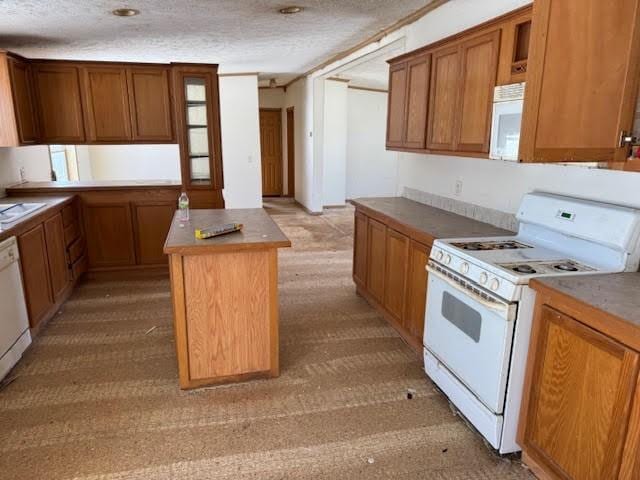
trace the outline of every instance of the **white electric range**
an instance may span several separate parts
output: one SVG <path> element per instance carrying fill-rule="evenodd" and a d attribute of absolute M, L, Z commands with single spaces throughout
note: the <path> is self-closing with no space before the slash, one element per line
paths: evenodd
<path fill-rule="evenodd" d="M 519 229 L 516 236 L 435 240 L 428 265 L 429 276 L 425 317 L 424 348 L 425 371 L 461 412 L 497 451 L 503 454 L 519 451 L 516 436 L 535 297 L 535 293 L 528 285 L 530 278 L 563 275 L 586 275 L 638 270 L 640 258 L 640 210 L 625 207 L 545 193 L 526 194 L 518 211 Z"/>

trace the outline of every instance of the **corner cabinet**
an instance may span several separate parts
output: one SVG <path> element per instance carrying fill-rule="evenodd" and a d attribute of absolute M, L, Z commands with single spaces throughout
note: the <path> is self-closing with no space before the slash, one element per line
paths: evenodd
<path fill-rule="evenodd" d="M 535 0 L 533 8 L 533 19 L 531 29 L 531 49 L 528 63 L 527 82 L 520 145 L 520 159 L 526 162 L 623 161 L 628 153 L 628 147 L 620 144 L 621 132 L 630 132 L 632 128 L 638 90 L 640 53 L 640 23 L 639 19 L 640 0 L 619 0 L 614 7 L 600 0 Z"/>
<path fill-rule="evenodd" d="M 28 63 L 9 56 L 4 52 L 0 52 L 0 122 L 3 126 L 0 130 L 0 146 L 12 146 L 29 145 L 37 142 L 39 137 L 37 114 L 33 86 L 33 79 L 31 67 Z"/>
<path fill-rule="evenodd" d="M 195 208 L 225 208 L 222 196 L 223 183 L 217 66 L 177 65 L 173 67 L 173 86 L 175 94 L 175 113 L 181 156 L 181 169 L 183 184 Z"/>

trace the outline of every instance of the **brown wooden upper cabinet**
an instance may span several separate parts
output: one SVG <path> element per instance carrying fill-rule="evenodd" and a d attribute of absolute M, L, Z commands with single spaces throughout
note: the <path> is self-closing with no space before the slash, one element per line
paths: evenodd
<path fill-rule="evenodd" d="M 83 107 L 81 97 L 79 71 L 76 66 L 45 62 L 33 64 L 34 80 L 41 134 L 40 140 L 44 143 L 84 143 L 86 139 L 83 116 Z"/>
<path fill-rule="evenodd" d="M 170 83 L 170 69 L 165 67 L 143 66 L 127 68 L 127 77 L 129 93 L 129 102 L 131 113 L 132 139 L 136 142 L 171 142 L 175 140 L 172 111 Z"/>
<path fill-rule="evenodd" d="M 4 52 L 0 52 L 0 101 L 0 122 L 2 126 L 0 130 L 0 146 L 15 146 L 32 144 L 38 141 L 38 127 L 33 88 L 33 80 L 30 65 L 26 62 L 10 57 Z"/>
<path fill-rule="evenodd" d="M 625 159 L 628 149 L 620 146 L 621 131 L 631 132 L 638 89 L 638 63 L 640 59 L 640 40 L 638 14 L 640 0 L 621 0 L 615 3 L 615 8 L 609 3 L 598 0 L 535 0 L 531 30 L 531 45 L 528 62 L 527 82 L 520 143 L 520 160 L 527 162 L 606 161 Z"/>
<path fill-rule="evenodd" d="M 85 104 L 84 112 L 88 138 L 89 142 L 106 143 L 122 143 L 132 140 L 128 88 L 125 68 L 117 66 L 89 66 L 81 67 L 82 82 Z"/>
<path fill-rule="evenodd" d="M 407 64 L 403 62 L 399 64 L 391 65 L 389 72 L 388 114 L 387 121 L 387 137 L 386 142 L 387 148 L 400 147 L 404 147 L 404 127 L 406 102 Z"/>
<path fill-rule="evenodd" d="M 429 119 L 428 124 L 427 147 L 433 150 L 454 150 L 455 144 L 455 133 L 458 102 L 458 96 L 460 81 L 460 49 L 458 45 L 444 47 L 433 52 L 433 61 L 429 106 Z"/>

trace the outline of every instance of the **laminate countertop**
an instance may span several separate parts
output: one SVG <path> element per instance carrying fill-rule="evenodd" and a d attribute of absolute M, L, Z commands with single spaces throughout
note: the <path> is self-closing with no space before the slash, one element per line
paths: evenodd
<path fill-rule="evenodd" d="M 45 205 L 15 222 L 8 224 L 0 224 L 0 241 L 4 240 L 12 236 L 19 235 L 30 228 L 46 216 L 51 214 L 53 210 L 60 209 L 74 198 L 74 195 L 59 195 L 50 197 L 36 196 L 15 196 L 0 198 L 0 205 L 5 204 L 28 203 L 45 203 Z"/>
<path fill-rule="evenodd" d="M 290 241 L 264 209 L 199 209 L 190 211 L 190 221 L 182 222 L 179 218 L 179 211 L 175 213 L 164 247 L 164 253 L 169 254 L 187 255 L 206 254 L 224 251 L 253 250 L 287 247 L 292 246 Z M 241 231 L 207 239 L 200 240 L 195 238 L 195 229 L 199 229 L 222 225 L 228 223 L 240 223 L 244 225 Z"/>
<path fill-rule="evenodd" d="M 596 309 L 605 315 L 616 318 L 635 327 L 640 335 L 640 273 L 618 273 L 614 274 L 576 275 L 533 279 L 531 283 L 532 288 L 538 291 L 560 294 L 573 299 L 588 307 Z"/>
<path fill-rule="evenodd" d="M 164 188 L 181 189 L 181 182 L 168 180 L 132 180 L 130 181 L 55 181 L 27 182 L 10 186 L 5 189 L 10 196 L 31 193 L 47 193 L 76 192 L 91 190 L 127 190 L 131 189 L 138 190 Z"/>
<path fill-rule="evenodd" d="M 350 202 L 366 214 L 373 217 L 381 216 L 384 221 L 393 227 L 395 223 L 410 229 L 415 233 L 421 234 L 424 242 L 430 244 L 437 238 L 454 238 L 492 236 L 505 236 L 514 235 L 515 233 L 495 226 L 401 197 L 386 197 L 382 198 L 358 198 Z"/>

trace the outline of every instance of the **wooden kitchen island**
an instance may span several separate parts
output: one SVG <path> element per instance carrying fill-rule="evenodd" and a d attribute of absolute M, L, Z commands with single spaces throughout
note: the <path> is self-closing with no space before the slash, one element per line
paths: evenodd
<path fill-rule="evenodd" d="M 186 389 L 215 384 L 236 382 L 261 377 L 275 377 L 279 375 L 277 264 L 277 249 L 291 246 L 290 242 L 264 209 L 236 209 L 232 210 L 192 210 L 189 222 L 181 222 L 176 211 L 163 251 L 169 255 L 176 347 L 180 387 Z M 242 231 L 204 240 L 197 240 L 194 234 L 195 228 L 204 228 L 233 222 L 244 224 Z"/>

